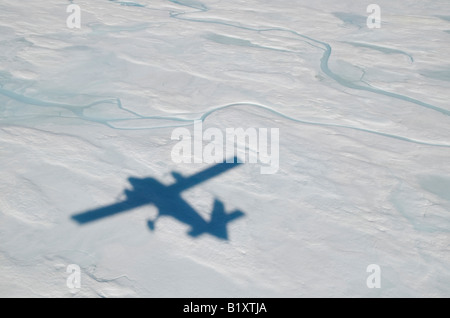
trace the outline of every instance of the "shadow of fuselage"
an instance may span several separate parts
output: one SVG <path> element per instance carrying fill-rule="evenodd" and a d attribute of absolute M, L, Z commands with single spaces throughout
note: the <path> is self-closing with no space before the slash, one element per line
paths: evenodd
<path fill-rule="evenodd" d="M 221 239 L 228 240 L 228 234 L 226 225 L 233 220 L 242 217 L 244 213 L 237 210 L 228 214 L 225 212 L 223 203 L 217 199 L 215 199 L 212 213 L 209 221 L 206 220 L 185 201 L 181 196 L 182 192 L 240 165 L 235 158 L 234 163 L 223 163 L 217 164 L 192 176 L 186 178 L 175 172 L 172 174 L 177 181 L 171 185 L 165 185 L 153 178 L 138 178 L 130 177 L 128 180 L 132 186 L 131 190 L 125 190 L 126 200 L 107 206 L 77 214 L 71 218 L 80 224 L 84 224 L 88 223 L 123 212 L 129 211 L 135 208 L 149 204 L 155 205 L 158 209 L 158 218 L 162 216 L 170 216 L 185 224 L 189 225 L 191 229 L 188 233 L 191 237 L 196 237 L 204 233 L 208 233 Z M 154 228 L 155 219 L 148 222 L 148 226 L 152 231 Z"/>

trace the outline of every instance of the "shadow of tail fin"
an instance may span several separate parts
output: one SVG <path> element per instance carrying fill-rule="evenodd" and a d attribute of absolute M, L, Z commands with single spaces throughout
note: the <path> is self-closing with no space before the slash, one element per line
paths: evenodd
<path fill-rule="evenodd" d="M 194 229 L 188 234 L 194 237 L 198 236 L 204 233 L 209 233 L 221 239 L 228 240 L 227 224 L 232 221 L 241 217 L 244 216 L 244 213 L 238 210 L 232 212 L 228 214 L 225 213 L 224 206 L 222 202 L 216 199 L 214 205 L 210 222 L 206 226 L 206 228 L 200 229 Z"/>

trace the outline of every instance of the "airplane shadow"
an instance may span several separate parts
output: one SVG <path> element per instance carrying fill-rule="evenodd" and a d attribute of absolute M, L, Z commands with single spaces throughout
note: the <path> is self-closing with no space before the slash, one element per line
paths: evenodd
<path fill-rule="evenodd" d="M 147 224 L 150 230 L 154 230 L 156 220 L 162 216 L 170 216 L 181 222 L 190 226 L 190 230 L 187 234 L 193 237 L 197 237 L 203 234 L 208 233 L 216 237 L 224 240 L 228 240 L 227 223 L 244 216 L 242 211 L 236 210 L 230 213 L 226 213 L 224 209 L 224 203 L 215 198 L 210 220 L 206 220 L 181 197 L 182 192 L 221 174 L 240 165 L 236 159 L 232 163 L 219 163 L 196 174 L 189 177 L 183 177 L 180 173 L 172 172 L 176 182 L 170 185 L 165 185 L 154 178 L 140 178 L 130 177 L 128 180 L 133 188 L 125 190 L 126 199 L 123 201 L 77 214 L 72 216 L 73 220 L 80 224 L 84 224 L 92 222 L 121 213 L 129 211 L 135 208 L 149 204 L 155 205 L 158 209 L 158 214 L 155 220 L 149 220 Z"/>

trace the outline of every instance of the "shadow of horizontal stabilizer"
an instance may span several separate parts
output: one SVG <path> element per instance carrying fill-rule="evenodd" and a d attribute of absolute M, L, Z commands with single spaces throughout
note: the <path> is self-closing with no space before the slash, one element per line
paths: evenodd
<path fill-rule="evenodd" d="M 158 209 L 158 214 L 157 219 L 161 216 L 170 216 L 185 224 L 189 225 L 191 229 L 188 233 L 191 237 L 196 237 L 204 233 L 208 233 L 222 239 L 228 240 L 228 235 L 226 225 L 230 222 L 245 215 L 240 211 L 234 211 L 229 214 L 226 214 L 223 203 L 216 199 L 209 223 L 180 196 L 182 192 L 200 184 L 240 165 L 237 161 L 236 157 L 232 163 L 220 163 L 197 173 L 189 177 L 185 177 L 178 173 L 174 172 L 172 174 L 177 182 L 167 186 L 161 183 L 157 180 L 153 178 L 140 178 L 130 177 L 128 180 L 132 186 L 132 190 L 125 190 L 126 200 L 71 216 L 73 220 L 80 224 L 85 224 L 124 212 L 130 211 L 135 208 L 149 204 L 155 205 Z M 147 222 L 150 230 L 155 230 L 155 220 L 152 220 Z"/>

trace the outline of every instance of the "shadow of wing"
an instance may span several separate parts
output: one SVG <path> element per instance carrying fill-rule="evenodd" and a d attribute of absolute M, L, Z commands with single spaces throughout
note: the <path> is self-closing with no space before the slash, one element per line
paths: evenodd
<path fill-rule="evenodd" d="M 125 202 L 121 202 L 107 206 L 77 214 L 72 216 L 71 218 L 80 224 L 91 222 L 107 217 L 126 211 L 130 210 L 137 207 L 141 205 L 141 203 L 137 202 L 123 201 Z"/>

